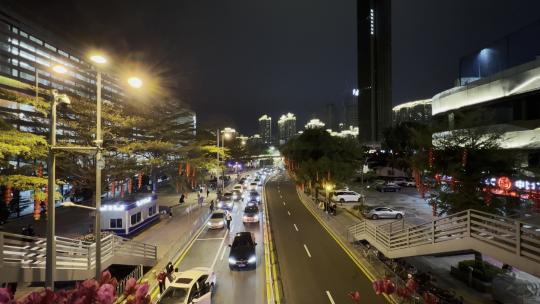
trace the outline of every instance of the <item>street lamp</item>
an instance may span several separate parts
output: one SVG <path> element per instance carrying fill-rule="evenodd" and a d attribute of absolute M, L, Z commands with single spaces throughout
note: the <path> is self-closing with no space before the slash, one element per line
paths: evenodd
<path fill-rule="evenodd" d="M 130 86 L 136 89 L 142 88 L 143 82 L 140 78 L 136 77 L 132 76 L 134 77 L 129 77 L 127 81 Z"/>
<path fill-rule="evenodd" d="M 56 187 L 55 182 L 55 159 L 54 148 L 56 145 L 56 109 L 58 104 L 61 103 L 69 104 L 70 102 L 69 97 L 64 94 L 59 94 L 57 90 L 52 90 L 53 99 L 51 109 L 49 145 L 47 169 L 48 169 L 48 207 L 47 230 L 46 255 L 46 286 L 54 290 L 54 286 L 56 265 L 56 254 L 55 231 L 55 200 L 54 196 Z"/>
<path fill-rule="evenodd" d="M 325 211 L 328 211 L 328 207 L 330 203 L 330 200 L 329 193 L 333 190 L 334 186 L 332 184 L 328 183 L 325 186 L 326 193 L 326 197 L 327 201 L 325 205 Z"/>
<path fill-rule="evenodd" d="M 101 78 L 102 78 L 100 66 L 101 66 L 107 63 L 107 59 L 102 55 L 98 54 L 94 54 L 89 57 L 96 65 L 97 74 L 96 75 L 96 134 L 95 141 L 97 149 L 95 159 L 95 178 L 96 182 L 95 189 L 95 225 L 94 223 L 95 231 L 96 260 L 95 265 L 95 278 L 99 279 L 101 275 L 101 232 L 100 221 L 101 193 L 101 171 L 103 166 L 102 153 L 102 143 L 103 143 L 101 131 L 101 109 L 102 105 L 101 96 Z"/>

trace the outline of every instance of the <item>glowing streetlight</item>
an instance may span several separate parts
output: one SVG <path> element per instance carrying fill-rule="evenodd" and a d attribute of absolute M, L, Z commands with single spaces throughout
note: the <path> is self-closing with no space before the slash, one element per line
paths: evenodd
<path fill-rule="evenodd" d="M 63 66 L 61 65 L 56 65 L 52 67 L 52 70 L 56 73 L 60 74 L 64 74 L 67 73 L 68 70 Z"/>
<path fill-rule="evenodd" d="M 143 82 L 140 78 L 136 77 L 129 77 L 127 81 L 130 86 L 137 89 L 143 86 Z"/>
<path fill-rule="evenodd" d="M 101 65 L 107 63 L 107 59 L 103 56 L 98 54 L 95 54 L 90 56 L 90 60 L 94 61 L 93 62 Z"/>

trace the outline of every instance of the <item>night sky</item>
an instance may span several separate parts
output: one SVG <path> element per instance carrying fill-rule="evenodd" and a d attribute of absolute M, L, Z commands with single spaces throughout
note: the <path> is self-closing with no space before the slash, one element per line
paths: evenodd
<path fill-rule="evenodd" d="M 233 126 L 249 136 L 257 131 L 257 118 L 263 114 L 270 114 L 276 122 L 279 115 L 288 111 L 297 114 L 299 127 L 314 115 L 323 116 L 324 105 L 331 102 L 342 103 L 345 95 L 350 93 L 356 82 L 356 35 L 355 0 L 168 0 L 140 1 L 100 0 L 84 1 L 62 0 L 33 1 L 29 0 L 0 0 L 1 5 L 7 5 L 52 31 L 57 32 L 84 47 L 95 46 L 108 50 L 111 54 L 147 65 L 182 99 L 196 111 L 201 125 L 209 127 Z M 435 93 L 451 87 L 457 76 L 459 58 L 512 31 L 540 18 L 540 0 L 394 0 L 393 5 L 393 99 L 395 104 L 414 99 L 432 97 Z"/>

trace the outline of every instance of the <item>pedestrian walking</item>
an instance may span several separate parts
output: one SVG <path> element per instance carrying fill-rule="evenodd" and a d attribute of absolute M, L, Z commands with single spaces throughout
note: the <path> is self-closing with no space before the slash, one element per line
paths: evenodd
<path fill-rule="evenodd" d="M 166 269 L 167 277 L 169 280 L 169 282 L 173 282 L 173 277 L 172 275 L 174 270 L 174 266 L 173 266 L 172 262 L 168 262 L 165 269 Z"/>
<path fill-rule="evenodd" d="M 184 193 L 182 193 L 179 199 L 179 204 L 183 204 L 185 201 L 185 197 Z"/>
<path fill-rule="evenodd" d="M 214 210 L 214 200 L 211 200 L 209 207 L 210 211 L 211 214 Z"/>
<path fill-rule="evenodd" d="M 169 206 L 168 211 L 169 218 L 172 218 L 173 214 L 172 209 L 172 207 L 170 207 Z"/>
<path fill-rule="evenodd" d="M 203 205 L 204 199 L 203 197 L 199 195 L 198 201 L 199 207 L 202 207 Z"/>
<path fill-rule="evenodd" d="M 227 212 L 226 217 L 227 229 L 230 230 L 230 223 L 232 220 L 232 216 L 230 212 Z"/>
<path fill-rule="evenodd" d="M 208 187 L 207 186 L 206 193 L 206 197 L 209 197 L 210 191 Z"/>
<path fill-rule="evenodd" d="M 160 271 L 157 275 L 157 279 L 159 287 L 159 293 L 162 294 L 165 289 L 165 279 L 167 276 L 166 272 L 162 271 Z"/>

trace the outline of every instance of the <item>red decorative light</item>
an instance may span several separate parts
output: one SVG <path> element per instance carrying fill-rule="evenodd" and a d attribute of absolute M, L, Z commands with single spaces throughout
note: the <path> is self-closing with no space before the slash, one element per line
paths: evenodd
<path fill-rule="evenodd" d="M 501 177 L 497 179 L 497 183 L 498 187 L 506 191 L 508 191 L 512 186 L 512 182 L 508 177 L 504 176 Z"/>

